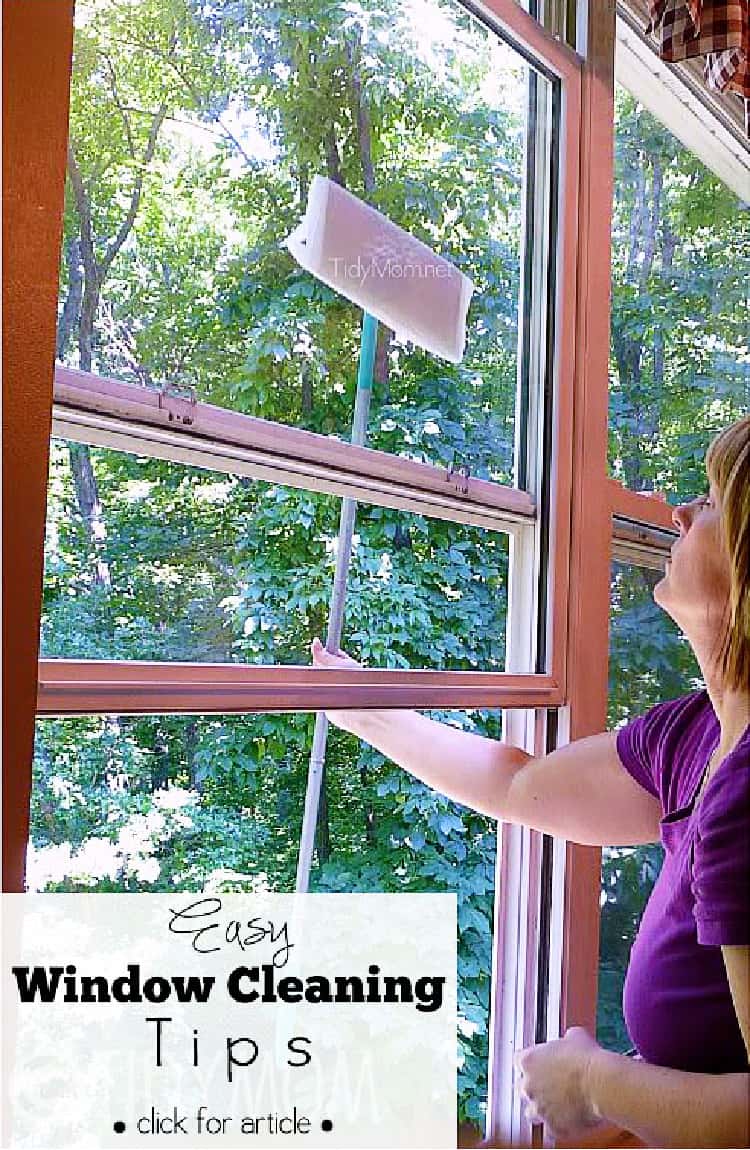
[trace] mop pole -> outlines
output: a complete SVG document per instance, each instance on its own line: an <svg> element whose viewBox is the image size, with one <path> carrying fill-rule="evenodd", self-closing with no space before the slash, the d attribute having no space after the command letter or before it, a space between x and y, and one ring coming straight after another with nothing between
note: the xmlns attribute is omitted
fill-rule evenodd
<svg viewBox="0 0 750 1150"><path fill-rule="evenodd" d="M327 739L328 721L324 712L318 711L316 717L308 774L307 788L298 859L296 890L301 893L308 892ZM346 497L342 499L334 581L331 599L326 644L326 650L334 653L338 650L341 636L349 566L351 557L353 531L356 512L356 500ZM368 313L364 311L351 442L358 445L364 445L371 396L378 321Z"/></svg>

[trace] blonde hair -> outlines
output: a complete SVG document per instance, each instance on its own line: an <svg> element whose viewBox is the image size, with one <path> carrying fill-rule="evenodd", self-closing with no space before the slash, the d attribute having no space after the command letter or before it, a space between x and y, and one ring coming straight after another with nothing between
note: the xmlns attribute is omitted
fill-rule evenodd
<svg viewBox="0 0 750 1150"><path fill-rule="evenodd" d="M746 688L750 681L750 577L748 573L748 557L750 553L750 414L723 430L711 441L706 458L706 469L709 480L717 489L721 503L721 526L730 564L730 589L725 617L726 625L720 640L718 658L726 685L731 688Z"/></svg>

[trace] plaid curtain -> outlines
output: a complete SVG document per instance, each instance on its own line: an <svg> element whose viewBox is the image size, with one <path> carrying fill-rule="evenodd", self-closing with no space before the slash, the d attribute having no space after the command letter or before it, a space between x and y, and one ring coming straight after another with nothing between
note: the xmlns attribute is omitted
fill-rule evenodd
<svg viewBox="0 0 750 1150"><path fill-rule="evenodd" d="M720 91L729 89L737 92L744 98L746 130L750 136L750 21L749 0L648 0L650 20L647 30L658 37L661 58L669 62L675 62L698 56L705 57L704 74L707 85Z"/></svg>

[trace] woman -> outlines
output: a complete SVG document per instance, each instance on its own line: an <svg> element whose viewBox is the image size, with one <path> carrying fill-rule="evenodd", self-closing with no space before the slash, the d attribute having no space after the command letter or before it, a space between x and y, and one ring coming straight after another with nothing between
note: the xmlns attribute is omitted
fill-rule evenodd
<svg viewBox="0 0 750 1150"><path fill-rule="evenodd" d="M592 846L662 842L667 853L632 950L624 997L625 1018L640 1059L605 1051L581 1028L570 1029L563 1038L517 1054L518 1086L532 1120L544 1120L554 1134L563 1135L609 1120L654 1146L750 1146L750 895L750 448L750 416L722 432L711 444L706 461L710 493L675 509L672 517L680 532L653 598L681 627L695 653L707 688L658 705L618 730L581 739L538 760L515 748L440 724L412 711L329 712L332 722L362 738L426 783L461 803L501 819ZM351 666L348 655L327 653L316 638L311 649L316 667Z"/></svg>

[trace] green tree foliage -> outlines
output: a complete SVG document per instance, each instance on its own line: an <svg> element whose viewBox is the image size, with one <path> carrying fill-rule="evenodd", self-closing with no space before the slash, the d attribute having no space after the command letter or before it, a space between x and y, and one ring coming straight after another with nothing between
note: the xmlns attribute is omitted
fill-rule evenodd
<svg viewBox="0 0 750 1150"><path fill-rule="evenodd" d="M750 216L745 206L626 91L618 88L613 227L613 282L610 409L610 464L613 474L635 490L660 490L673 502L693 497L707 487L703 462L710 437L745 412L750 394L748 359L750 299Z"/></svg>

